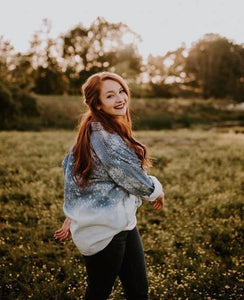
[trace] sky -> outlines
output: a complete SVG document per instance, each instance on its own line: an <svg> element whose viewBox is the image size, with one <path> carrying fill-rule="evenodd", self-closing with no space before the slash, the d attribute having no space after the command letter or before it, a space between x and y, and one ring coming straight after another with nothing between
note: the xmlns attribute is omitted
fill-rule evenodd
<svg viewBox="0 0 244 300"><path fill-rule="evenodd" d="M28 50L33 34L41 28L42 21L45 17L50 20L52 25L51 37L55 38L59 35L67 32L80 23L87 27L99 16L104 17L108 22L113 23L122 22L128 25L130 29L141 35L142 41L138 44L139 52L145 57L150 54L157 55L162 55L171 50L175 50L184 43L188 48L194 42L200 39L205 33L217 33L239 44L244 42L244 0L6 0L0 0L0 35L6 40L10 41L17 51L24 53Z"/></svg>

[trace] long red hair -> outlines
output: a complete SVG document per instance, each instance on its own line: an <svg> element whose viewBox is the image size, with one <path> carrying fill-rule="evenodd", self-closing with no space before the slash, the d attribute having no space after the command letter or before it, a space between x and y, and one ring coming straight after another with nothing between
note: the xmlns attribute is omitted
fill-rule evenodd
<svg viewBox="0 0 244 300"><path fill-rule="evenodd" d="M125 91L128 97L128 105L130 102L130 91L127 84L123 78L115 73L107 72L100 72L102 73L97 73L89 77L82 87L82 93L86 104L88 105L89 109L79 124L78 134L76 143L73 149L74 163L74 167L73 174L74 178L77 183L81 181L81 187L84 188L87 184L92 171L93 162L91 152L91 142L90 144L91 126L91 122L100 122L105 130L112 133L116 133L120 135L130 148L134 150L141 162L142 167L145 168L150 166L150 160L148 159L146 147L135 139L132 134L132 124L129 109L129 104L125 116L123 116L123 120L118 120L112 116L107 114L97 108L101 104L100 99L101 86L104 81L110 79L119 83Z"/></svg>

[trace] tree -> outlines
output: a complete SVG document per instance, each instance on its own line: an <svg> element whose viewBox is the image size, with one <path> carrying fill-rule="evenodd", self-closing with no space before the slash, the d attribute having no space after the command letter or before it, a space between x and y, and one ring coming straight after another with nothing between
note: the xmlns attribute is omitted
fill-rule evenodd
<svg viewBox="0 0 244 300"><path fill-rule="evenodd" d="M24 55L20 53L16 53L13 46L7 41L0 37L0 81L7 86L11 85L12 86L16 86L22 89L29 90L33 87L33 78L32 73L33 71L32 62L29 55Z"/></svg>
<svg viewBox="0 0 244 300"><path fill-rule="evenodd" d="M66 74L71 82L71 93L80 93L80 85L92 74L96 72L107 70L113 71L130 78L134 78L140 71L141 65L141 57L138 52L137 48L134 43L127 44L123 41L124 36L130 36L132 40L136 41L140 40L139 35L130 30L128 26L122 23L109 23L104 19L99 17L93 22L89 28L86 28L81 24L62 36L63 42L63 50L62 54L63 64L66 70Z"/></svg>
<svg viewBox="0 0 244 300"><path fill-rule="evenodd" d="M36 103L36 99L25 90L19 89L16 85L12 84L7 85L0 82L0 130L5 129L32 129L31 122L28 120L39 116L39 111Z"/></svg>
<svg viewBox="0 0 244 300"><path fill-rule="evenodd" d="M41 30L36 32L31 43L30 53L33 69L34 86L33 91L40 94L62 94L68 91L69 82L62 68L61 51L60 43L59 45L60 40L54 40L49 37L50 32L51 28L51 24L49 20L45 19L44 18L43 23Z"/></svg>
<svg viewBox="0 0 244 300"><path fill-rule="evenodd" d="M185 79L184 67L185 61L185 54L186 50L184 46L183 46L173 51L169 51L164 55L160 56L156 56L148 55L147 63L144 67L144 73L146 73L147 78L150 83L152 91L151 90L152 96L158 96L167 97L176 96L180 92L179 85L184 83Z"/></svg>
<svg viewBox="0 0 244 300"><path fill-rule="evenodd" d="M14 68L13 59L15 55L14 47L10 44L10 42L4 39L3 36L0 36L0 82L5 82L3 83L10 82L11 82L12 78L11 69L13 69Z"/></svg>
<svg viewBox="0 0 244 300"><path fill-rule="evenodd" d="M167 78L166 69L164 62L164 57L162 56L154 56L150 54L148 57L147 62L146 68L144 69L148 76L150 81L154 84L160 84L164 83L165 79Z"/></svg>
<svg viewBox="0 0 244 300"><path fill-rule="evenodd" d="M31 82L31 75L27 72L32 70L28 56L24 56L20 54L16 54L12 45L7 41L0 37L0 129L17 129L23 127L22 119L24 118L36 116L39 114L35 98L30 95L28 89L30 86L29 82ZM27 127L29 123L27 120Z"/></svg>
<svg viewBox="0 0 244 300"><path fill-rule="evenodd" d="M6 129L10 127L9 121L15 110L14 107L14 103L12 97L12 95L10 91L4 84L0 82L0 129Z"/></svg>
<svg viewBox="0 0 244 300"><path fill-rule="evenodd" d="M193 84L195 83L202 89L202 93L205 98L212 97L216 97L221 98L230 96L240 100L243 96L244 88L244 84L243 80L244 76L244 45L237 45L225 38L214 34L207 34L205 36L192 46L186 59L185 71L188 78L190 78Z"/></svg>
<svg viewBox="0 0 244 300"><path fill-rule="evenodd" d="M11 82L17 86L21 89L31 91L34 87L33 68L30 55L25 55L18 53L17 53L13 60L14 67L11 71Z"/></svg>

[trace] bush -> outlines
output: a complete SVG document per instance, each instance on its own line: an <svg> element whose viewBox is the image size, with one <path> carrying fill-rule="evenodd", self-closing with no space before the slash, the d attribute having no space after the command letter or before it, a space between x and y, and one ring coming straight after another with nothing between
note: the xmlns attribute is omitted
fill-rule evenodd
<svg viewBox="0 0 244 300"><path fill-rule="evenodd" d="M10 118L12 114L13 116L14 110L14 105L11 92L3 83L0 83L0 129L6 129L10 127Z"/></svg>
<svg viewBox="0 0 244 300"><path fill-rule="evenodd" d="M1 130L16 129L33 129L33 120L39 115L39 111L37 105L36 100L28 91L22 90L15 86L7 86L1 83L0 86L0 117L1 115L0 128Z"/></svg>
<svg viewBox="0 0 244 300"><path fill-rule="evenodd" d="M136 130L154 130L167 129L171 129L173 126L173 120L170 116L169 114L160 114L162 115L154 116L156 115L150 116L145 116L138 118L135 117L133 120L134 128Z"/></svg>

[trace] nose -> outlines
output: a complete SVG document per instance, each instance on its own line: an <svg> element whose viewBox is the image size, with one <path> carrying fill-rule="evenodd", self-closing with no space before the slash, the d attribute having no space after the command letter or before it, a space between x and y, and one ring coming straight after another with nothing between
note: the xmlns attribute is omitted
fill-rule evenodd
<svg viewBox="0 0 244 300"><path fill-rule="evenodd" d="M118 94L117 99L118 102L124 102L125 99L123 94Z"/></svg>

